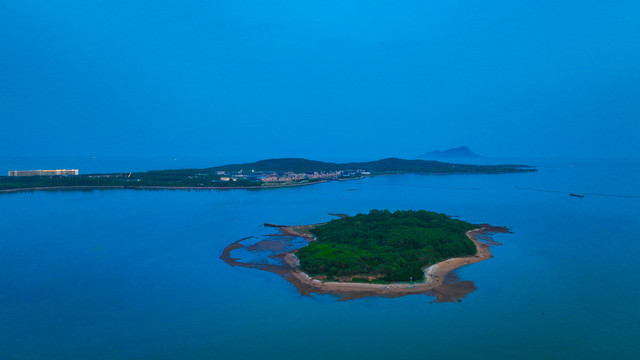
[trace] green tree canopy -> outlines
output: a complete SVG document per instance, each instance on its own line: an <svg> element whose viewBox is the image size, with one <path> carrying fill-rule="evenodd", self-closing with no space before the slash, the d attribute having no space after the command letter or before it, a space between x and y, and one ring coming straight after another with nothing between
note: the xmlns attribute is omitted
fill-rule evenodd
<svg viewBox="0 0 640 360"><path fill-rule="evenodd" d="M464 234L478 226L448 217L447 215L423 210L402 210L394 212L387 210L372 210L368 213L334 220L326 224L315 227L311 231L318 239L297 252L302 270L312 275L325 275L330 278L340 277L373 276L385 281L407 281L411 278L418 280L424 278L423 268L449 258L477 254L475 244Z"/></svg>

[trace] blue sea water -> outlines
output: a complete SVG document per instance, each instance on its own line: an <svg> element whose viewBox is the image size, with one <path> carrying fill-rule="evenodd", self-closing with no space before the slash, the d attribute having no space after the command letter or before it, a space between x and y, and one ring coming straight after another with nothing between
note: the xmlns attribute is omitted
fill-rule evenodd
<svg viewBox="0 0 640 360"><path fill-rule="evenodd" d="M640 227L640 162L636 160L539 160L518 160L538 166L539 172L495 175L396 175L281 189L212 191L151 191L117 190L31 192L0 195L0 359L316 359L339 358L556 359L633 359L640 351L637 340L640 335L640 271L638 231ZM276 230L260 226L264 223L305 224L331 220L329 212L354 214L372 209L428 209L458 216L463 220L509 226L513 233L494 235L504 245L493 247L493 259L458 269L460 278L474 282L477 289L458 303L432 303L433 298L425 295L340 301L333 295L301 296L291 284L273 273L230 266L218 258L225 246L244 237L273 234ZM587 193L584 198L569 197L568 193Z"/></svg>

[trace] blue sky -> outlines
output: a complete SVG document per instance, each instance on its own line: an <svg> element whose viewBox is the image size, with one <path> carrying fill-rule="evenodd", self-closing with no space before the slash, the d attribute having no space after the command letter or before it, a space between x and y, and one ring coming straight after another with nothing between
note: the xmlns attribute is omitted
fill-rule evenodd
<svg viewBox="0 0 640 360"><path fill-rule="evenodd" d="M640 1L388 1L0 1L0 155L57 155L218 156L232 153L250 157L297 156L320 159L349 158L411 157L426 151L465 145L484 155L499 157L640 157Z"/></svg>

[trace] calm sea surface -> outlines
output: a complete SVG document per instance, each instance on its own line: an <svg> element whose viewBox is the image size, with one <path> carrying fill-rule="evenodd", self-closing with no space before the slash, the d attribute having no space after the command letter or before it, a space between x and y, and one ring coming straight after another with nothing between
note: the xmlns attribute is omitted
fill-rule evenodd
<svg viewBox="0 0 640 360"><path fill-rule="evenodd" d="M0 194L0 359L303 359L351 358L544 359L633 359L640 353L640 306L640 238L640 161L623 160L522 160L537 165L540 172L502 175L387 176L293 188L252 191L145 191L123 190L41 192ZM428 209L457 216L466 221L511 226L513 233L494 236L505 245L492 248L495 258L457 270L462 280L472 280L478 288L458 303L435 303L426 295L341 301L330 295L304 297L278 275L253 269L231 267L218 258L226 245L244 237L274 233L274 229L261 227L262 223L305 224L330 220L329 212L354 214L372 209ZM45 167L46 161L12 159L0 164L0 169ZM91 172L133 170L116 164L91 167ZM154 168L147 162L140 162L135 170ZM569 192L586 194L584 198L568 197ZM193 166L207 166L193 160Z"/></svg>

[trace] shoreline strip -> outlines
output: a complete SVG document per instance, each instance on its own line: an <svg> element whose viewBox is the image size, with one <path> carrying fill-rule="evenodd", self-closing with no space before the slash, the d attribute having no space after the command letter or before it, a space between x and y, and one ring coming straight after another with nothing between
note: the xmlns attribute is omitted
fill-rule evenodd
<svg viewBox="0 0 640 360"><path fill-rule="evenodd" d="M67 190L71 191L76 190L109 190L113 189L132 190L223 190L246 189L253 189L255 190L302 186L319 184L327 182L327 179L310 183L258 186L230 187L191 187L169 186L127 186L121 185L115 186L84 186L80 185L76 186L65 186L41 187L6 189L0 190L0 193L22 192L37 191L46 191Z"/></svg>

